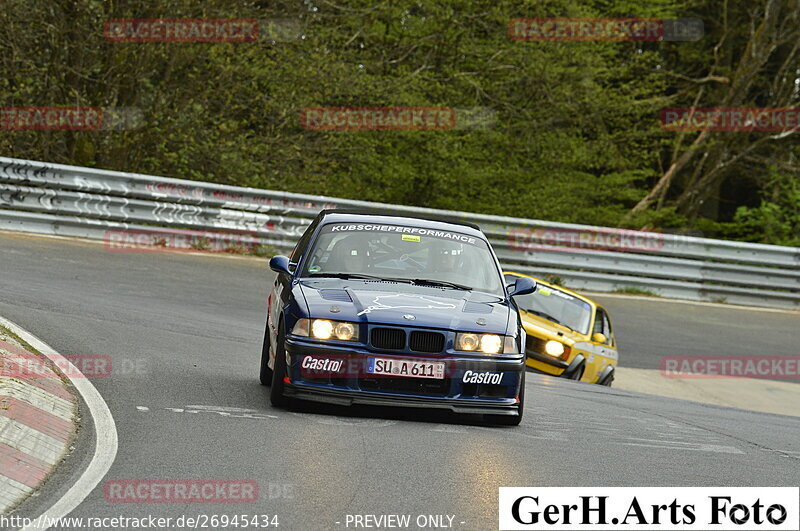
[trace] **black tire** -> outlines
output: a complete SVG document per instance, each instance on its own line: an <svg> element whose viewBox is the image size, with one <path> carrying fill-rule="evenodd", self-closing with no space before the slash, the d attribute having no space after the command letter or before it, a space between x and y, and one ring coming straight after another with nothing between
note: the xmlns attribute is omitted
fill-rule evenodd
<svg viewBox="0 0 800 531"><path fill-rule="evenodd" d="M581 364L574 372L567 377L568 379L576 381L580 381L585 371L585 364Z"/></svg>
<svg viewBox="0 0 800 531"><path fill-rule="evenodd" d="M286 408L292 405L292 400L285 396L285 386L284 379L287 373L285 349L283 323L280 323L275 349L275 359L270 394L270 400L272 405L276 407Z"/></svg>
<svg viewBox="0 0 800 531"><path fill-rule="evenodd" d="M488 424L502 426L516 426L520 424L523 417L524 409L525 379L525 371L522 371L522 377L520 395L519 397L520 401L518 405L518 415L514 416L508 415L484 415L484 421Z"/></svg>
<svg viewBox="0 0 800 531"><path fill-rule="evenodd" d="M260 368L260 383L265 386L270 386L272 383L273 371L268 367L270 343L269 323L267 322L263 340Z"/></svg>

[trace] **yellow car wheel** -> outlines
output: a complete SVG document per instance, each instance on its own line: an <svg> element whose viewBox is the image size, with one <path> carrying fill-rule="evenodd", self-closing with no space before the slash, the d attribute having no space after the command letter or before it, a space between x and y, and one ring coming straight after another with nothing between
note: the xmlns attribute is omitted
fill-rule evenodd
<svg viewBox="0 0 800 531"><path fill-rule="evenodd" d="M603 372L598 379L597 384L609 387L611 387L614 380L615 370L613 366L609 366Z"/></svg>
<svg viewBox="0 0 800 531"><path fill-rule="evenodd" d="M585 364L580 364L572 374L567 375L567 378L572 380L579 381L580 381L585 371Z"/></svg>

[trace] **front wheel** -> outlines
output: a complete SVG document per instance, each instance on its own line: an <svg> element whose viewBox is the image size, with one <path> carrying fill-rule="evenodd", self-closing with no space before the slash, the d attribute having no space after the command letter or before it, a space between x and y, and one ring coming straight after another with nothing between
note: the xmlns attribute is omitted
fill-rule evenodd
<svg viewBox="0 0 800 531"><path fill-rule="evenodd" d="M562 377L566 379L577 381L581 381L582 378L585 371L585 362L581 362L578 366L571 370L569 368L562 373Z"/></svg>
<svg viewBox="0 0 800 531"><path fill-rule="evenodd" d="M281 323L277 337L275 348L275 354L274 369L272 372L272 380L270 394L270 401L273 406L285 408L292 404L292 400L285 396L285 384L284 380L287 374L286 358L283 323Z"/></svg>
<svg viewBox="0 0 800 531"><path fill-rule="evenodd" d="M571 379L577 381L581 381L582 378L585 371L585 365L581 365L573 374L570 378Z"/></svg>
<svg viewBox="0 0 800 531"><path fill-rule="evenodd" d="M521 378L518 411L518 415L514 416L506 415L485 415L484 419L487 424L505 426L516 426L520 424L523 416L524 408L525 380L525 371L523 370Z"/></svg>

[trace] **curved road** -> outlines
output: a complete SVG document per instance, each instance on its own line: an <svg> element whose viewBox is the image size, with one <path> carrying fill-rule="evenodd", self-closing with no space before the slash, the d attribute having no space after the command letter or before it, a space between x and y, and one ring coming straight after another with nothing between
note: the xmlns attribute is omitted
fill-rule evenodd
<svg viewBox="0 0 800 531"><path fill-rule="evenodd" d="M444 414L309 407L296 413L270 408L267 389L256 382L268 285L272 277L265 260L159 253L113 253L96 244L0 233L0 313L43 339L63 354L103 354L113 358L113 375L93 381L113 412L119 434L119 453L106 479L253 479L260 485L260 501L252 504L124 504L107 502L99 486L70 516L172 516L221 513L278 514L282 529L343 529L347 514L454 514L454 529L496 529L498 486L792 486L800 484L800 418L755 413L604 388L528 374L526 417L519 428L489 428L455 422ZM659 357L666 354L710 354L797 353L797 315L598 296L614 317L623 366L658 369ZM34 516L54 502L87 461L81 444L40 496L23 504L19 514ZM83 443L93 436L87 428Z"/></svg>

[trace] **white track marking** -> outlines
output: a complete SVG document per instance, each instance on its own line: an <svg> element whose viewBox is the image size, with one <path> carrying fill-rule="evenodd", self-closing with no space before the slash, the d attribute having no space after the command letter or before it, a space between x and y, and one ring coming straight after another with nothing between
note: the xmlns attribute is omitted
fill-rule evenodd
<svg viewBox="0 0 800 531"><path fill-rule="evenodd" d="M439 424L432 428L431 427L431 431L437 432L452 433L467 433L467 429L462 426L457 426L446 424Z"/></svg>
<svg viewBox="0 0 800 531"><path fill-rule="evenodd" d="M666 441L649 443L645 442L631 442L623 440L613 442L616 444L631 446L635 446L684 451L695 451L719 453L730 454L745 454L745 452L733 446L717 445L701 443L683 443Z"/></svg>
<svg viewBox="0 0 800 531"><path fill-rule="evenodd" d="M210 411L220 411L232 413L260 413L260 411L255 409L249 409L233 407L221 406L195 405L187 405L185 409L190 409Z"/></svg>
<svg viewBox="0 0 800 531"><path fill-rule="evenodd" d="M258 413L259 410L220 406L191 405L179 408L173 407L163 407L155 411L167 411L177 413L197 414L204 413L214 414L225 417L234 418L244 418L261 420L268 419L278 419L279 417L272 415ZM139 412L152 412L151 408L146 406L135 406Z"/></svg>
<svg viewBox="0 0 800 531"><path fill-rule="evenodd" d="M118 448L118 438L115 422L107 404L92 383L68 360L34 335L4 318L0 317L0 325L6 327L23 340L48 358L59 367L66 367L69 374L78 376L69 378L71 382L80 394L88 407L89 413L94 422L95 434L95 450L90 463L78 479L58 501L42 513L40 521L53 520L66 516L82 502L100 482L113 464ZM38 529L29 525L23 531Z"/></svg>

